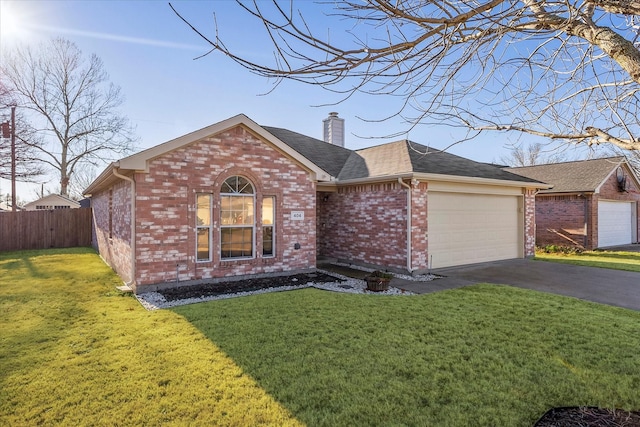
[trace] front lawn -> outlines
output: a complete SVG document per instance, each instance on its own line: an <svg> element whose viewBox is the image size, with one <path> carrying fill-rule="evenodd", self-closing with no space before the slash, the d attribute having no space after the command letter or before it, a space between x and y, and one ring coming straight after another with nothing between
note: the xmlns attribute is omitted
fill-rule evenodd
<svg viewBox="0 0 640 427"><path fill-rule="evenodd" d="M300 425L293 417L214 344L182 317L170 311L146 312L132 296L124 296L115 290L120 281L91 249L62 250L18 252L0 254L0 397L0 426L66 425L75 426L204 425L209 426Z"/></svg>
<svg viewBox="0 0 640 427"><path fill-rule="evenodd" d="M534 259L563 263L585 266L615 269L629 271L640 272L640 252L603 251L590 251L579 253L563 254L565 253L548 253L538 250Z"/></svg>
<svg viewBox="0 0 640 427"><path fill-rule="evenodd" d="M640 313L569 298L503 286L478 285L471 287L421 296L390 297L338 294L312 289L178 307L172 310L186 318L235 361L269 393L303 422L311 426L377 426L400 425L429 426L531 426L548 408L580 405L640 409Z"/></svg>
<svg viewBox="0 0 640 427"><path fill-rule="evenodd" d="M310 289L216 301L152 312L144 311L134 298L120 294L114 288L120 281L89 249L0 253L0 425L232 425L387 426L391 425L440 426L529 426L550 407L580 405L640 409L640 313L506 286L482 285L421 296L401 297L342 294Z"/></svg>

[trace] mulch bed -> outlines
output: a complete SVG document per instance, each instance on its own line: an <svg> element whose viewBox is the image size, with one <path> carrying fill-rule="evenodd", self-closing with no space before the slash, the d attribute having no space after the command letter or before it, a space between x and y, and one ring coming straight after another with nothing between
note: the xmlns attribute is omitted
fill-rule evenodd
<svg viewBox="0 0 640 427"><path fill-rule="evenodd" d="M640 411L628 411L616 409L615 410L593 407L561 407L548 410L534 425L534 427L632 427L636 427L640 426Z"/></svg>
<svg viewBox="0 0 640 427"><path fill-rule="evenodd" d="M304 273L293 275L245 279L243 280L185 286L157 291L160 294L168 301L172 301L193 298L206 297L243 292L251 292L264 289L281 287L286 286L301 286L311 282L316 283L340 282L345 280L326 274L317 272L315 273Z"/></svg>

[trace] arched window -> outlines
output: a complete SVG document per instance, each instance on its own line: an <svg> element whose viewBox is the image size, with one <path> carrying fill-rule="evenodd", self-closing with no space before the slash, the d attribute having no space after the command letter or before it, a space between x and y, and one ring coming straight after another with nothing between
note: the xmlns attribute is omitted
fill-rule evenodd
<svg viewBox="0 0 640 427"><path fill-rule="evenodd" d="M221 243L220 247L221 253L221 259L254 257L255 215L255 192L253 186L249 180L241 176L232 176L223 183L221 189Z"/></svg>

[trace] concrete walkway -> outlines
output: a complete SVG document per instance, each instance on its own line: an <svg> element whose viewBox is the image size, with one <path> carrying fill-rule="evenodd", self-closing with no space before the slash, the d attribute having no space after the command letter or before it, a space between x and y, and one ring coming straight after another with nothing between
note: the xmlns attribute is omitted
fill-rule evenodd
<svg viewBox="0 0 640 427"><path fill-rule="evenodd" d="M640 311L640 273L591 267L586 267L526 259L509 260L455 267L436 269L431 272L442 277L431 281L419 282L395 278L391 282L392 286L420 294L424 294L482 283L504 284L528 289L557 294ZM340 266L325 264L318 267L350 277L363 278L367 273L363 271Z"/></svg>

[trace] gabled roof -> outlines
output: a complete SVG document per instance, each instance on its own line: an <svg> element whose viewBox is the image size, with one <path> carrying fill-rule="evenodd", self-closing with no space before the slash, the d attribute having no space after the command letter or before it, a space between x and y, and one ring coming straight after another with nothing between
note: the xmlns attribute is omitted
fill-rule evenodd
<svg viewBox="0 0 640 427"><path fill-rule="evenodd" d="M378 176L395 175L407 173L417 174L444 175L506 181L514 181L526 183L537 183L536 180L508 172L501 168L489 164L478 162L407 140L394 142L355 151L355 153L364 160L361 162L351 158L349 164L345 166L339 177L340 180Z"/></svg>
<svg viewBox="0 0 640 427"><path fill-rule="evenodd" d="M428 179L450 179L446 177L461 177L465 180L486 180L485 183L514 185L527 184L532 187L541 188L548 187L534 179L511 173L501 168L461 157L406 140L394 142L355 151L338 146L285 129L258 125L246 116L241 114L231 118L124 158L108 166L83 193L90 194L138 171L147 171L151 160L169 152L207 138L234 127L241 125L269 143L282 153L293 159L313 173L318 182L352 181L385 178L408 177L413 176Z"/></svg>
<svg viewBox="0 0 640 427"><path fill-rule="evenodd" d="M130 170L147 170L149 161L169 152L186 146L224 131L241 125L248 129L268 142L277 149L295 160L303 166L315 173L320 180L328 179L326 172L320 169L317 165L283 142L260 126L243 114L235 116L204 128L140 152L120 160L117 166L120 168Z"/></svg>
<svg viewBox="0 0 640 427"><path fill-rule="evenodd" d="M511 172L553 185L553 188L541 191L541 193L553 193L596 192L606 179L622 164L626 162L624 156L558 163L524 167L504 168Z"/></svg>
<svg viewBox="0 0 640 427"><path fill-rule="evenodd" d="M266 141L282 153L292 159L315 175L316 179L320 181L329 181L332 175L312 161L243 114L240 114L230 118L182 136L134 154L112 163L84 190L83 194L90 195L101 188L109 186L121 179L119 176L130 175L137 171L148 172L149 162L156 158L173 151L215 135L226 130L239 126L243 126Z"/></svg>
<svg viewBox="0 0 640 427"><path fill-rule="evenodd" d="M268 131L329 173L339 181L355 180L367 178L419 174L428 174L457 176L529 183L536 183L536 180L511 173L491 164L481 163L406 140L397 141L354 151L294 132L285 129L263 126Z"/></svg>
<svg viewBox="0 0 640 427"><path fill-rule="evenodd" d="M66 196L57 194L50 194L48 195L24 205L24 209L28 209L34 206L42 205L51 206L60 205L58 206L67 205L76 208L80 208L80 203Z"/></svg>

